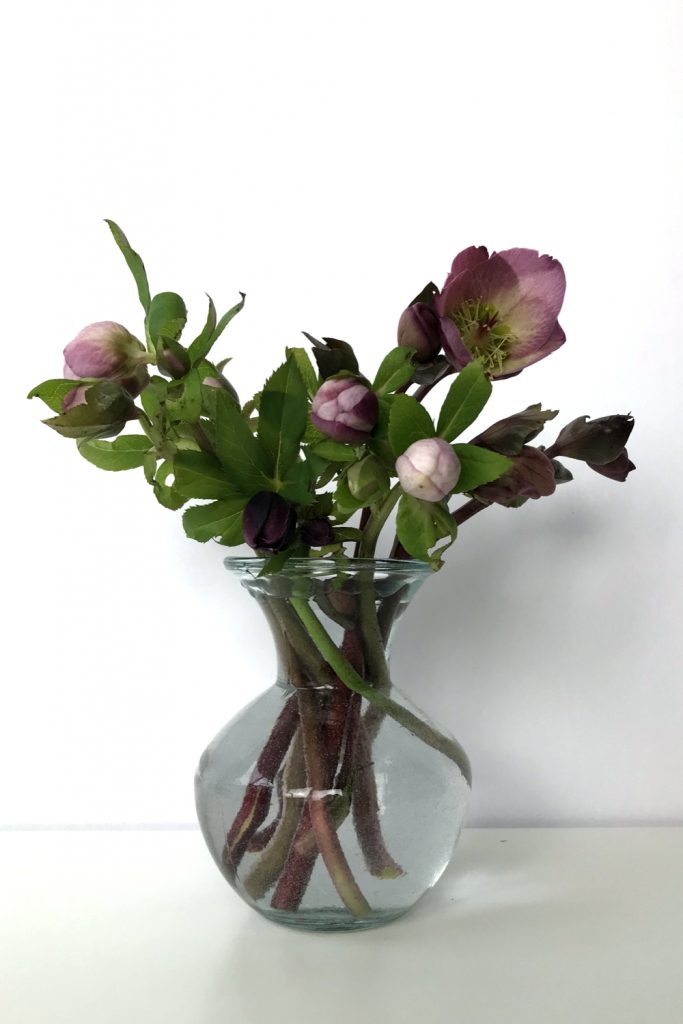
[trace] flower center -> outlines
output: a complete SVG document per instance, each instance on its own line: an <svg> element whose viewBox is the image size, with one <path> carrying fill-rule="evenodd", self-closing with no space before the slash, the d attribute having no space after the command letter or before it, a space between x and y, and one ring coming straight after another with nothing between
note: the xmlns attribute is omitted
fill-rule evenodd
<svg viewBox="0 0 683 1024"><path fill-rule="evenodd" d="M468 299L462 303L452 315L452 319L459 331L463 342L475 358L482 358L485 370L500 372L515 337L510 327L500 322L498 310L492 305L480 299Z"/></svg>

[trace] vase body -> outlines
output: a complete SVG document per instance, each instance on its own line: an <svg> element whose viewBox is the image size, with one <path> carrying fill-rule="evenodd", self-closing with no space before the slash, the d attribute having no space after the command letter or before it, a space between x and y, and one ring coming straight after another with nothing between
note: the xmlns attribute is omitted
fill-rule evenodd
<svg viewBox="0 0 683 1024"><path fill-rule="evenodd" d="M227 559L227 563L263 610L273 632L278 658L277 681L220 731L200 758L195 787L198 816L207 845L218 867L239 895L266 917L286 925L313 930L353 930L385 924L407 911L437 881L451 858L464 821L471 779L466 755L455 739L432 723L390 683L388 653L394 628L430 569L414 562L355 560L339 563L320 560L294 560L277 574L259 577L262 559Z"/></svg>

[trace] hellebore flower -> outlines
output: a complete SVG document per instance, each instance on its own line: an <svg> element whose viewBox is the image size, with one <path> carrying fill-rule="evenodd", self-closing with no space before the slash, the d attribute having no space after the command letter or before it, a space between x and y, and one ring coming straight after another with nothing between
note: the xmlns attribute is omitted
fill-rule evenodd
<svg viewBox="0 0 683 1024"><path fill-rule="evenodd" d="M243 515L243 528L245 542L255 550L270 554L276 553L289 547L294 539L296 528L296 514L294 508L277 493L262 491L254 495L246 505Z"/></svg>
<svg viewBox="0 0 683 1024"><path fill-rule="evenodd" d="M432 307L423 302L417 302L405 309L399 320L397 334L398 346L403 347L409 347L415 349L415 358L420 362L429 362L434 359L441 349L443 342L443 335L438 315Z"/></svg>
<svg viewBox="0 0 683 1024"><path fill-rule="evenodd" d="M438 438L429 438L416 441L396 460L396 471L403 491L410 496L429 502L437 502L447 496L454 488L460 474L460 462L452 448L445 440Z"/></svg>
<svg viewBox="0 0 683 1024"><path fill-rule="evenodd" d="M608 463L598 464L591 462L587 462L588 466L595 471L613 480L620 482L624 482L631 471L635 470L635 466L628 456L627 450L625 448L618 457Z"/></svg>
<svg viewBox="0 0 683 1024"><path fill-rule="evenodd" d="M147 359L144 346L120 324L108 320L86 326L64 349L64 379L93 378L97 380L108 380L119 384L133 397L137 397L148 382ZM64 411L85 401L85 386L71 390L65 397L63 404Z"/></svg>
<svg viewBox="0 0 683 1024"><path fill-rule="evenodd" d="M166 338L162 338L156 349L157 366L162 373L174 379L179 379L186 375L192 366L189 355L185 348L176 341Z"/></svg>
<svg viewBox="0 0 683 1024"><path fill-rule="evenodd" d="M516 248L489 255L486 247L470 247L456 256L441 293L435 300L444 336L444 351L451 364L459 371L474 358L481 358L486 371L492 378L503 378L519 373L523 368L543 358L561 346L566 337L557 320L565 294L565 276L561 263L547 255L540 255L536 250Z"/></svg>
<svg viewBox="0 0 683 1024"><path fill-rule="evenodd" d="M329 378L320 387L313 399L311 413L311 420L316 427L332 439L345 443L356 443L366 441L377 422L379 407L377 395L369 388L353 377Z"/></svg>
<svg viewBox="0 0 683 1024"><path fill-rule="evenodd" d="M577 417L563 428L549 451L555 456L573 458L600 466L610 463L623 453L626 444L634 425L634 418L630 414L605 416L591 420L586 416Z"/></svg>
<svg viewBox="0 0 683 1024"><path fill-rule="evenodd" d="M310 547L320 548L332 544L334 540L334 534L332 526L329 520L325 517L320 517L303 522L301 526L301 538L304 544Z"/></svg>
<svg viewBox="0 0 683 1024"><path fill-rule="evenodd" d="M525 446L520 454L512 456L512 467L500 477L491 483L480 486L473 493L479 499L485 502L493 502L506 506L515 505L519 499L535 499L555 493L556 484L555 468L550 458L543 452L531 446Z"/></svg>

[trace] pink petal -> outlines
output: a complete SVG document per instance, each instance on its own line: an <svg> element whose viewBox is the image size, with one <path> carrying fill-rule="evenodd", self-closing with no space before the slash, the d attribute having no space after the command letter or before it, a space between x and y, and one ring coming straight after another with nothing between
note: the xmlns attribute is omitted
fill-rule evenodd
<svg viewBox="0 0 683 1024"><path fill-rule="evenodd" d="M563 267L558 261L547 255L539 255L537 251L526 249L512 249L497 254L491 259L502 260L516 277L516 285L510 286L508 274L502 275L497 288L487 298L500 312L500 320L509 325L520 343L514 347L514 355L525 355L534 348L545 344L554 328L564 299L566 283Z"/></svg>
<svg viewBox="0 0 683 1024"><path fill-rule="evenodd" d="M503 367L504 373L490 375L498 380L518 374L524 368L542 359L562 346L566 339L566 334L557 321L545 344L535 349L531 348L524 354L520 354L521 345L514 347L512 356L505 360Z"/></svg>
<svg viewBox="0 0 683 1024"><path fill-rule="evenodd" d="M486 247L482 246L471 246L457 254L453 262L451 268L444 285L444 290L451 281L461 273L466 270L472 269L479 264L488 260L488 251Z"/></svg>
<svg viewBox="0 0 683 1024"><path fill-rule="evenodd" d="M460 333L454 322L450 319L443 317L440 321L444 339L443 344L444 352L449 362L458 370L462 369L467 364L472 361L473 356L462 340Z"/></svg>

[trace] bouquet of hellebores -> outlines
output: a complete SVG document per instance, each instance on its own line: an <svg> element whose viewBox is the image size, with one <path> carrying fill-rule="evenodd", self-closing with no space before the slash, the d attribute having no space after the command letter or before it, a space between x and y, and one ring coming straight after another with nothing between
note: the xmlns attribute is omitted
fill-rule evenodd
<svg viewBox="0 0 683 1024"><path fill-rule="evenodd" d="M231 320L244 308L245 296L220 318L210 297L204 328L190 341L184 335L188 311L180 294L150 291L144 264L115 222L108 223L134 278L145 319L139 332L107 320L84 327L64 349L64 372L30 391L50 407L49 428L73 440L82 457L105 471L141 469L158 502L169 510L183 509L183 527L192 540L253 548L254 558L231 560L267 615L278 648L280 686L259 742L247 748L241 737L253 730L243 718L209 748L198 773L198 804L204 833L223 873L248 901L268 915L309 927L347 927L389 919L414 902L442 872L462 822L461 804L440 807L436 840L416 810L421 801L457 789L448 770L469 785L469 765L461 747L393 692L387 671L387 647L392 626L424 573L439 569L462 524L493 504L513 508L548 496L572 478L566 459L622 482L634 468L625 448L634 423L631 415L580 416L554 432L548 444L532 443L558 416L539 402L490 424L473 426L489 400L494 383L518 374L563 346L566 336L558 320L565 295L565 274L558 260L521 247L490 254L485 247L467 247L455 257L442 289L428 283L399 316L396 340L373 374L347 341L304 334L308 344L290 347L258 393L243 403L233 383L230 358L217 359L213 349ZM425 783L391 824L390 794L411 786L388 783L406 737L417 752L410 784ZM378 541L395 509L395 537L388 542L389 559L378 559ZM439 385L444 395L435 419L422 402ZM410 818L411 843L390 853L389 838L400 846ZM437 862L416 849L420 829Z"/></svg>

